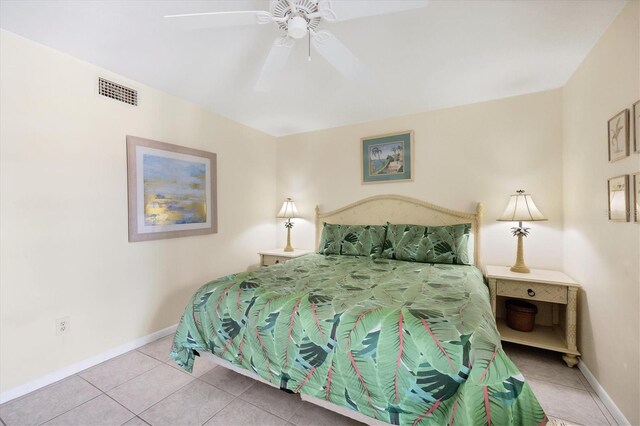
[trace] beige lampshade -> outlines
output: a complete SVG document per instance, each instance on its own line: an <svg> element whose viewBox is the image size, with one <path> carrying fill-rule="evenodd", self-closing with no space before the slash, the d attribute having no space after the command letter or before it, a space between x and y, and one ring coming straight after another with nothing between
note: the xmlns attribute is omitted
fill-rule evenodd
<svg viewBox="0 0 640 426"><path fill-rule="evenodd" d="M291 198L287 198L283 203L281 209L277 215L278 218L294 218L298 217L298 211L294 203Z"/></svg>
<svg viewBox="0 0 640 426"><path fill-rule="evenodd" d="M511 195L508 205L501 216L496 220L501 221L514 221L518 222L525 221L543 221L547 220L544 216L538 209L529 194L524 193L521 189L517 194Z"/></svg>

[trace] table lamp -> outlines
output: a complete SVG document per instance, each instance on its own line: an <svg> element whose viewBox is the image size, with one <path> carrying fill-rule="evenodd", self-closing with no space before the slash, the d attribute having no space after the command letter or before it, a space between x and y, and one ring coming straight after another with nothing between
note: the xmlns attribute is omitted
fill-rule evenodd
<svg viewBox="0 0 640 426"><path fill-rule="evenodd" d="M294 203L291 198L287 198L283 203L282 207L277 216L279 218L284 218L289 219L285 222L285 226L287 229L287 244L283 251L288 252L293 252L294 250L291 244L291 240L290 236L291 230L294 224L290 219L298 217L298 211Z"/></svg>
<svg viewBox="0 0 640 426"><path fill-rule="evenodd" d="M522 221L543 221L547 220L535 205L530 195L526 194L524 190L518 190L517 193L511 196L508 204L502 215L496 220L501 221L515 221L519 222L518 227L511 228L513 235L518 237L516 263L509 270L520 273L527 273L531 272L524 262L523 249L523 238L529 234L529 229L522 226Z"/></svg>

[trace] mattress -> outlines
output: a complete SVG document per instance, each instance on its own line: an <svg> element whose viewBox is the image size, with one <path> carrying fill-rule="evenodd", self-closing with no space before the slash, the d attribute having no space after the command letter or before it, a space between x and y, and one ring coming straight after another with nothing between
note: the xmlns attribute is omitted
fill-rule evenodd
<svg viewBox="0 0 640 426"><path fill-rule="evenodd" d="M547 418L523 376L503 351L481 272L474 266L418 263L365 257L311 254L260 270L230 275L203 285L191 298L178 325L170 356L189 372L200 351L209 351L236 366L249 370L282 389L319 398L391 424L414 425L545 424Z"/></svg>

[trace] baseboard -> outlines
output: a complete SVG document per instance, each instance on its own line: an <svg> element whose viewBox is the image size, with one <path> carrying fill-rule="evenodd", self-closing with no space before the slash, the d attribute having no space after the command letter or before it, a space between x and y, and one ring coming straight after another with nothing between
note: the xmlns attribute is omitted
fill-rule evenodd
<svg viewBox="0 0 640 426"><path fill-rule="evenodd" d="M605 390L599 383L595 377L590 371L585 363L581 360L578 365L578 367L589 383L595 392L619 425L624 426L630 425L630 423Z"/></svg>
<svg viewBox="0 0 640 426"><path fill-rule="evenodd" d="M127 352L145 345L175 332L177 324L142 337L135 340L66 367L58 370L32 381L0 393L0 404L7 402L48 385L73 375L81 371L123 354Z"/></svg>

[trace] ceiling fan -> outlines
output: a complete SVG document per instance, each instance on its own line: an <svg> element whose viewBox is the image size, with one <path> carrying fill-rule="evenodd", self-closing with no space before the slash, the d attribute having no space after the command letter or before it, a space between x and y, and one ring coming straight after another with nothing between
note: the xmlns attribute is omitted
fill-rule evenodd
<svg viewBox="0 0 640 426"><path fill-rule="evenodd" d="M164 18L179 18L186 27L196 29L230 26L275 24L286 33L274 41L255 86L256 91L268 91L285 65L296 41L309 36L309 50L312 44L317 52L346 78L354 80L366 74L367 68L350 50L328 31L318 29L323 21L336 22L421 8L427 5L428 0L271 0L270 11L231 11L170 15Z"/></svg>

